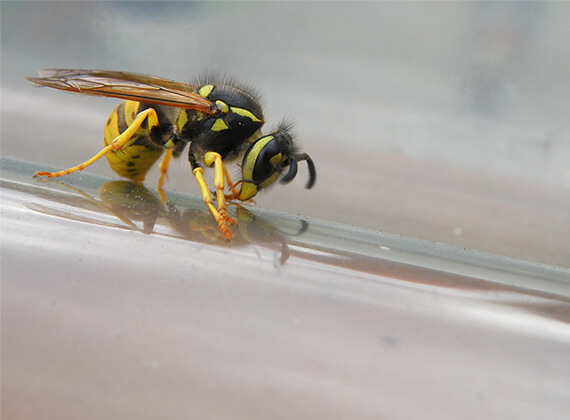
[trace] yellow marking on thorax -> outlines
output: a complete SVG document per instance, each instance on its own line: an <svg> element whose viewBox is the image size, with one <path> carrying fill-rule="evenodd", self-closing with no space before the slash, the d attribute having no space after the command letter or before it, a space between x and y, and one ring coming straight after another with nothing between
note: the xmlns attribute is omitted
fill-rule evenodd
<svg viewBox="0 0 570 420"><path fill-rule="evenodd" d="M184 110L181 110L178 116L176 123L176 127L178 130L178 132L181 132L189 121L187 111L183 109Z"/></svg>
<svg viewBox="0 0 570 420"><path fill-rule="evenodd" d="M213 131L220 131L225 130L229 128L227 124L221 118L217 118L211 129Z"/></svg>
<svg viewBox="0 0 570 420"><path fill-rule="evenodd" d="M242 108L235 107L231 107L231 111L236 114L237 114L246 118L248 118L255 122L261 122L263 121L256 117L253 113L246 109Z"/></svg>
<svg viewBox="0 0 570 420"><path fill-rule="evenodd" d="M207 98L208 96L214 88L214 85L210 84L211 85L206 85L199 88L198 92L202 97Z"/></svg>

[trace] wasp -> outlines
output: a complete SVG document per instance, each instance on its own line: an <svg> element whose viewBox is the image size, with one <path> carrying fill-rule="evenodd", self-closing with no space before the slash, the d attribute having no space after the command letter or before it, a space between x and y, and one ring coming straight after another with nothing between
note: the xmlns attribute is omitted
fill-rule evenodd
<svg viewBox="0 0 570 420"><path fill-rule="evenodd" d="M305 188L311 188L317 179L315 165L308 154L300 152L296 146L290 123L282 122L268 135L263 135L261 129L265 121L259 100L253 90L228 79L218 82L208 79L192 84L181 83L154 76L128 72L99 70L51 69L40 71L40 77L28 78L33 84L82 94L124 99L110 115L105 126L103 148L91 158L80 164L58 172L36 172L34 176L52 178L82 170L104 156L113 170L119 175L142 183L148 171L161 158L158 188L161 192L171 158L178 158L188 144L188 158L193 173L198 183L204 201L226 239L233 238L229 226L237 222L228 215L226 200L250 200L261 190L276 182L287 183L295 178L300 160L308 162L309 178ZM225 163L235 160L242 156L241 179L233 184ZM217 204L216 208L203 174L203 165L214 168L214 182ZM231 193L225 195L226 182Z"/></svg>

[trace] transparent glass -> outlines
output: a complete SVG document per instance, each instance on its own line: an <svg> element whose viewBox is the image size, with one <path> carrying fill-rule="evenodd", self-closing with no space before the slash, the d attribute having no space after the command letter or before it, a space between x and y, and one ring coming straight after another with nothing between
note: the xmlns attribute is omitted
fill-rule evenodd
<svg viewBox="0 0 570 420"><path fill-rule="evenodd" d="M567 111L570 94L570 4L561 2L424 3L368 2L1 2L2 291L2 417L17 418L276 418L565 418L568 412L570 324L570 122ZM34 88L24 78L43 68L87 68L135 71L192 83L208 72L250 83L261 93L268 130L286 116L295 122L298 145L315 160L318 176L314 189L305 190L306 168L287 186L278 185L256 197L257 206L230 207L238 222L233 242L223 242L202 201L185 156L171 165L165 202L155 192L157 169L151 171L143 187L120 180L103 161L58 182L37 182L30 177L35 170L68 168L100 151L104 122L119 101Z"/></svg>

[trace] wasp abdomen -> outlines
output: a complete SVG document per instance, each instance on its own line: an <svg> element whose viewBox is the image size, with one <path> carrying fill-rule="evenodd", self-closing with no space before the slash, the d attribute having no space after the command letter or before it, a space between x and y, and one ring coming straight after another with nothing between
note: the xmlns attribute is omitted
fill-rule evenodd
<svg viewBox="0 0 570 420"><path fill-rule="evenodd" d="M164 147L157 144L157 139L160 138L160 126L149 124L147 119L125 145L117 150L109 152L105 155L110 166L115 172L121 176L137 181L143 181L147 173L164 152ZM112 143L114 139L127 129L141 111L148 108L148 105L133 101L124 101L110 114L105 127L104 136L104 145L106 146Z"/></svg>

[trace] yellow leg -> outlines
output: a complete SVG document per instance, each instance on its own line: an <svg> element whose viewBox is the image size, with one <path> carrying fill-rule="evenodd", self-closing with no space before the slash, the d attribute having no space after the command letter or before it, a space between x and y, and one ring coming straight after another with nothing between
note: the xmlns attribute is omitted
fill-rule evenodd
<svg viewBox="0 0 570 420"><path fill-rule="evenodd" d="M172 155L173 154L173 150L172 149L168 149L165 154L159 165L160 175L159 180L156 188L162 190L165 180L167 176L167 173Z"/></svg>
<svg viewBox="0 0 570 420"><path fill-rule="evenodd" d="M236 186L240 184L243 181L238 181L234 184L232 181L226 166L225 164L222 164L223 170L224 175L227 182L228 187L230 190L232 192L224 197L228 200L234 200L238 197L239 193L239 192L236 188Z"/></svg>
<svg viewBox="0 0 570 420"><path fill-rule="evenodd" d="M225 218L220 215L220 213L213 204L209 190L207 185L203 177L203 170L200 166L193 171L198 183L205 203L208 207L210 212L214 217L225 239L231 239L232 235Z"/></svg>
<svg viewBox="0 0 570 420"><path fill-rule="evenodd" d="M160 174L156 189L162 201L166 203L166 196L164 192L163 187L167 174L168 169L173 152L173 149L168 149L165 154L159 165Z"/></svg>
<svg viewBox="0 0 570 420"><path fill-rule="evenodd" d="M218 206L218 211L227 224L236 224L235 220L229 217L227 210L224 189L225 188L224 181L224 175L229 175L220 155L214 152L206 152L204 156L204 161L208 167L214 164L214 184L216 189Z"/></svg>
<svg viewBox="0 0 570 420"><path fill-rule="evenodd" d="M242 184L243 180L239 180L234 183L232 181L226 166L227 165L223 164L223 170L227 183L229 191L230 189L230 194L225 195L225 201L232 201L237 200L238 196L239 196L240 192L237 187ZM253 203L255 202L252 198L246 201L249 203Z"/></svg>
<svg viewBox="0 0 570 420"><path fill-rule="evenodd" d="M39 171L34 174L34 177L42 177L44 176L48 178L58 177L80 171L92 164L109 152L114 150L118 150L122 148L136 132L140 127L145 119L148 117L149 121L149 127L158 125L158 118L154 109L150 108L140 112L130 126L122 133L118 136L107 146L91 158L84 162L76 166L63 170L55 172L49 172Z"/></svg>

